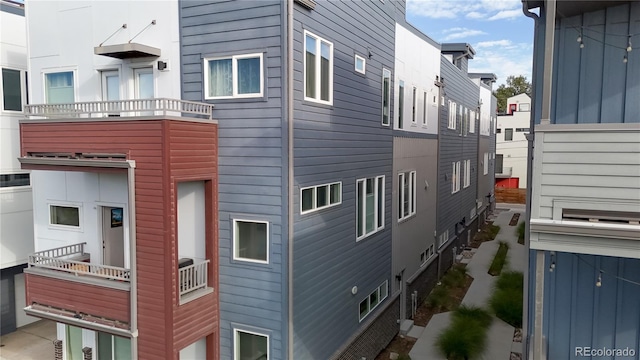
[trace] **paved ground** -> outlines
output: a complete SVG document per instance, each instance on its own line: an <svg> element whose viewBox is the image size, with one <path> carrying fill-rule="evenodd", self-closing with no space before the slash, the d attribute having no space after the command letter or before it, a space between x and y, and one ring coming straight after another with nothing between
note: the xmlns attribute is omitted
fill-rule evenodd
<svg viewBox="0 0 640 360"><path fill-rule="evenodd" d="M508 226L513 214L520 213L520 221L524 221L524 205L497 204L493 223L502 227L495 241L482 243L466 267L474 280L462 302L464 305L485 306L493 290L495 278L488 274L488 269L497 250L499 241L509 242L510 248L508 254L508 265L509 270L523 271L525 251L524 246L517 243L516 226ZM450 312L435 315L429 322L413 347L409 354L412 360L446 360L439 352L434 345L436 338L450 323ZM488 340L487 349L481 359L488 360L509 360L513 345L514 328L499 319L495 318L488 332Z"/></svg>
<svg viewBox="0 0 640 360"><path fill-rule="evenodd" d="M53 341L56 339L56 326L54 321L42 320L22 327L12 333L5 335L0 338L0 360L40 360L53 359L54 355Z"/></svg>

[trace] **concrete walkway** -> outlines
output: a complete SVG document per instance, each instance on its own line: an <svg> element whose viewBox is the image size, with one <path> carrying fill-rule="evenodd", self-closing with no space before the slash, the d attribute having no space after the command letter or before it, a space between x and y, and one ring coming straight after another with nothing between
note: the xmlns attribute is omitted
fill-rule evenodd
<svg viewBox="0 0 640 360"><path fill-rule="evenodd" d="M488 307L488 300L492 294L495 281L495 277L488 274L488 269L494 257L499 245L499 240L509 243L508 261L507 266L508 270L523 271L525 251L524 246L517 243L516 226L510 226L509 222L515 213L520 213L519 223L524 220L524 205L497 204L495 214L492 218L494 224L501 227L500 231L494 241L482 243L467 265L469 273L474 279L462 302L463 305ZM450 323L450 312L434 315L427 325L415 344L409 354L412 360L447 360L436 347L435 342L438 336ZM488 338L487 348L481 359L486 360L509 360L512 348L518 349L517 345L513 343L514 328L499 319L495 318L488 332Z"/></svg>
<svg viewBox="0 0 640 360"><path fill-rule="evenodd" d="M22 327L14 332L4 335L0 339L0 360L45 360L54 358L54 349L53 342L56 338L56 322L46 320L42 320Z"/></svg>

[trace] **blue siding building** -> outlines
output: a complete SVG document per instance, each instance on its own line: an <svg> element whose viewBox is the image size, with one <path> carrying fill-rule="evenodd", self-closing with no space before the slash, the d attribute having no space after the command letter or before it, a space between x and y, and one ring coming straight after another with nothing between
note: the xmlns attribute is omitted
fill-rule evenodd
<svg viewBox="0 0 640 360"><path fill-rule="evenodd" d="M633 1L558 2L548 1L525 1L525 14L535 20L534 67L533 148L528 170L533 174L528 205L530 222L527 243L530 249L525 321L526 336L530 359L640 359L640 216L640 55L633 47L640 35L640 3Z"/></svg>

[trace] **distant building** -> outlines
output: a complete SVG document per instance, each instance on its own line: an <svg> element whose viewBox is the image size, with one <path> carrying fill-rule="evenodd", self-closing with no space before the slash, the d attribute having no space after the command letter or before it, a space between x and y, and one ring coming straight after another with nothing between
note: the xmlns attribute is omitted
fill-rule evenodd
<svg viewBox="0 0 640 360"><path fill-rule="evenodd" d="M520 94L507 99L507 114L498 116L497 121L496 150L496 160L495 165L496 187L513 188L521 188L523 189L527 187L527 143L526 136L529 132L531 108L531 100L529 96L525 94Z"/></svg>

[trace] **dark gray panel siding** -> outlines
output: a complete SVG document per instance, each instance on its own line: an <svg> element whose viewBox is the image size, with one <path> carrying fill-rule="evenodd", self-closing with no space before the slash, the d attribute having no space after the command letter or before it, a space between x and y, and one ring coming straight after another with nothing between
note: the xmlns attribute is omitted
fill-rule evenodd
<svg viewBox="0 0 640 360"><path fill-rule="evenodd" d="M386 280L391 281L391 197L392 129L381 125L382 67L394 71L395 6L392 2L354 1L336 2L318 1L314 10L310 11L298 6L294 15L294 107L294 170L296 186L294 204L295 221L294 230L294 359L327 359L359 331L359 302ZM303 100L304 29L333 43L334 58L333 105L322 105ZM385 175L385 229L356 243L356 179ZM318 185L341 180L343 188L342 205L300 216L300 187ZM355 53L367 58L366 75L355 73L354 66ZM368 316L366 320L380 315L379 309ZM357 295L351 295L352 286L358 286ZM369 48L373 56L368 58Z"/></svg>
<svg viewBox="0 0 640 360"><path fill-rule="evenodd" d="M544 334L548 344L548 359L578 359L575 352L575 347L584 347L616 349L635 349L635 356L619 357L627 359L639 359L640 337L640 309L638 302L640 295L640 260L636 259L609 257L556 252L555 259L555 270L551 272L545 271L544 304ZM595 285L601 269L602 275L601 288ZM549 253L546 253L547 267L549 267ZM601 358L615 358L610 355ZM533 304L533 296L529 303Z"/></svg>
<svg viewBox="0 0 640 360"><path fill-rule="evenodd" d="M476 123L476 133L470 133L466 136L461 135L461 128L462 120L457 116L457 130L448 129L448 118L449 114L448 100L454 101L460 106L477 111L480 90L478 86L468 78L466 74L459 69L444 57L441 57L441 75L445 80L445 106L441 106L439 134L438 185L438 227L437 236L449 229L449 239L453 239L456 235L456 224L464 220L466 224L470 222L470 212L476 204L476 186L478 179L477 173L483 169L479 165L477 154L479 133L478 121ZM461 162L461 172L460 191L452 195L452 162ZM471 167L470 186L465 189L463 185L464 171L463 160L471 160ZM457 230L460 231L464 228L459 226Z"/></svg>
<svg viewBox="0 0 640 360"><path fill-rule="evenodd" d="M640 34L640 2L628 2L630 3L559 20L556 36L556 44L554 72L554 93L552 105L552 123L564 124L587 123L621 123L640 122L640 63L640 53L636 51L626 52L628 38L626 34ZM584 48L580 48L576 40L580 34L581 25ZM542 38L544 25L540 25L537 36ZM542 84L542 75L538 74L538 84ZM626 54L628 62L623 64L623 58ZM540 59L539 67L543 67Z"/></svg>
<svg viewBox="0 0 640 360"><path fill-rule="evenodd" d="M233 354L232 326L238 324L269 335L271 359L286 359L286 323L282 323L285 309L286 285L282 283L283 269L286 265L286 222L283 218L286 180L283 176L283 164L282 95L282 17L284 3L276 0L244 1L180 1L182 93L185 100L205 101L215 104L214 116L219 122L219 225L220 257L219 261L220 283L220 358L231 359ZM259 51L264 54L265 86L265 97L257 99L229 100L204 100L203 56L223 56ZM232 218L269 221L269 265L260 265L232 260Z"/></svg>

